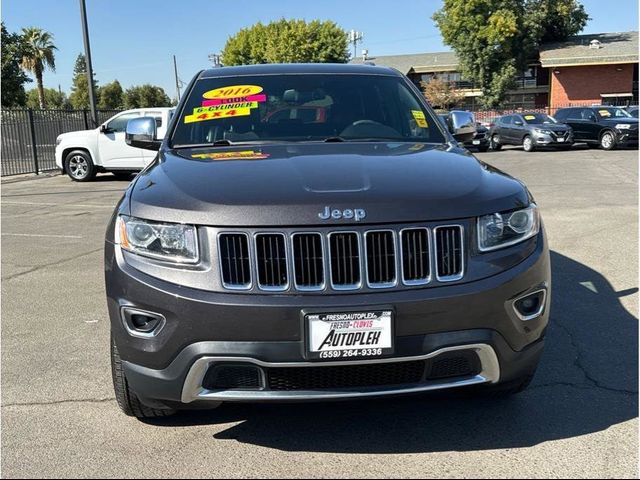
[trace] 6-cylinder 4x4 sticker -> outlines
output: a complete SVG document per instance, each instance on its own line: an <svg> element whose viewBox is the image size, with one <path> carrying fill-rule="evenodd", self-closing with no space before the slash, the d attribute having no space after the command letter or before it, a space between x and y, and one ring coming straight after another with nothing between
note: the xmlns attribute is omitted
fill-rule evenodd
<svg viewBox="0 0 640 480"><path fill-rule="evenodd" d="M266 95L262 93L263 88L255 85L233 85L219 88L205 92L203 95L202 107L195 107L192 114L184 116L184 123L190 123L239 116L247 116L251 114L251 110L258 108L259 103L266 102Z"/></svg>

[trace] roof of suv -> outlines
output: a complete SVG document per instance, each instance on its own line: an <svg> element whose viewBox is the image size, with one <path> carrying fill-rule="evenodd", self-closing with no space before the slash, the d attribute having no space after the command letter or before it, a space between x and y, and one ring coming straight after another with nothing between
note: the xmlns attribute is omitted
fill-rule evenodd
<svg viewBox="0 0 640 480"><path fill-rule="evenodd" d="M293 63L291 64L264 64L224 67L209 69L201 72L200 78L226 77L257 75L290 74L354 74L375 75L398 76L401 74L396 70L391 68L364 64L357 65L353 64L317 63Z"/></svg>

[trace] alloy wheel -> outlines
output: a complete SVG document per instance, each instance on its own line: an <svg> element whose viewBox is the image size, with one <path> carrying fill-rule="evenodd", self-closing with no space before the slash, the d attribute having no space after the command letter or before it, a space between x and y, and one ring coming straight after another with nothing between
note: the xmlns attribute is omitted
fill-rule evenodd
<svg viewBox="0 0 640 480"><path fill-rule="evenodd" d="M87 160L83 156L79 155L75 155L68 161L68 166L69 172L72 177L76 179L82 179L86 177L89 170L89 166Z"/></svg>

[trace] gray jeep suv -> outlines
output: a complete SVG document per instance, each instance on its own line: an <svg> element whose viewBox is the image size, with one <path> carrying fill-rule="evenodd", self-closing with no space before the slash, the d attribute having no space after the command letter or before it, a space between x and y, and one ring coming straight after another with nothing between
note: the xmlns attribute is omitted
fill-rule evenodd
<svg viewBox="0 0 640 480"><path fill-rule="evenodd" d="M412 82L395 70L372 65L265 65L219 68L198 73L189 85L163 141L156 140L154 119L140 118L128 122L127 141L133 146L158 150L157 158L132 182L117 207L106 232L105 255L106 290L111 324L111 357L116 398L124 413L140 417L165 416L185 407L214 407L223 402L317 401L395 395L463 387L505 393L519 392L530 382L542 352L549 315L550 263L546 238L536 202L522 182L476 159L459 144L472 138L475 128L468 113L455 114L449 134Z"/></svg>

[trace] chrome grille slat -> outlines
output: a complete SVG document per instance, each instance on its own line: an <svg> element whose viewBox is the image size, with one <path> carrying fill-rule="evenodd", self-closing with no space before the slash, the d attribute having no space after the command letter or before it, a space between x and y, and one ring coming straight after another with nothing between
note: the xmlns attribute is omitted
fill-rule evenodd
<svg viewBox="0 0 640 480"><path fill-rule="evenodd" d="M286 245L285 235L280 233L260 233L255 235L256 264L258 287L263 290L272 291L281 291L288 289L288 271Z"/></svg>
<svg viewBox="0 0 640 480"><path fill-rule="evenodd" d="M435 248L438 253L437 257L436 274L437 279L442 282L456 281L462 278L464 272L463 239L463 228L459 225L447 225L434 228L435 244Z"/></svg>
<svg viewBox="0 0 640 480"><path fill-rule="evenodd" d="M251 268L250 264L248 235L245 233L226 232L219 235L218 240L218 248L223 286L229 289L245 290L251 288Z"/></svg>
<svg viewBox="0 0 640 480"><path fill-rule="evenodd" d="M289 229L277 231L218 232L218 257L222 288L233 290L260 290L268 292L298 291L303 292L340 291L422 286L432 282L443 283L461 280L465 273L465 238L463 225L453 225L394 227L374 229L305 231L293 232Z"/></svg>

